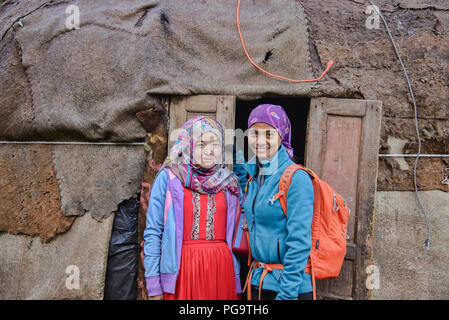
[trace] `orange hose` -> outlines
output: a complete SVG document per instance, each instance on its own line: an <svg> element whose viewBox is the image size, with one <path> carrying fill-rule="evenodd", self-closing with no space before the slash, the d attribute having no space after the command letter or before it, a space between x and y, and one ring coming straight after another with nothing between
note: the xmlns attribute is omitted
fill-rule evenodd
<svg viewBox="0 0 449 320"><path fill-rule="evenodd" d="M315 82L321 80L322 77L326 74L333 64L334 62L333 60L329 60L329 61L326 68L322 74L317 78L316 79L302 80L297 80L282 76L271 73L265 70L259 66L253 61L249 55L245 46L240 27L239 16L240 8L240 4L241 0L238 0L237 11L236 19L237 21L237 26L242 46L245 53L248 59L251 63L254 66L261 71L270 76L285 80L296 83L307 82Z"/></svg>

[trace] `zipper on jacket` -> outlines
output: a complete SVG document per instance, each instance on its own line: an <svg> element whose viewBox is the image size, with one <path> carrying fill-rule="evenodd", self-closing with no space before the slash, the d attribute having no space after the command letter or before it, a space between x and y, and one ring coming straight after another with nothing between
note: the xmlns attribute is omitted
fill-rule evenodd
<svg viewBox="0 0 449 320"><path fill-rule="evenodd" d="M280 246L279 237L277 240L277 252L278 258L280 265L282 262L281 263L280 251Z"/></svg>
<svg viewBox="0 0 449 320"><path fill-rule="evenodd" d="M280 265L281 264L282 264L281 258L280 255L280 242L278 237L277 242L277 252ZM279 281L281 276L282 276L283 269L281 269L277 278L277 281Z"/></svg>
<svg viewBox="0 0 449 320"><path fill-rule="evenodd" d="M255 212L254 208L258 193L259 193L260 189L259 185L258 187L257 185L258 189L255 196L253 200L252 209L252 221L250 230L252 231L254 227L254 233L253 239L254 237L253 243L254 243L252 247L253 247L255 251L256 245L256 236L255 223ZM255 182L256 184L258 183L256 182Z"/></svg>
<svg viewBox="0 0 449 320"><path fill-rule="evenodd" d="M255 224L255 213L254 208L258 193L259 193L260 189L259 185L258 187L259 187L253 200L252 207L252 219L251 228L250 230L252 231Z"/></svg>

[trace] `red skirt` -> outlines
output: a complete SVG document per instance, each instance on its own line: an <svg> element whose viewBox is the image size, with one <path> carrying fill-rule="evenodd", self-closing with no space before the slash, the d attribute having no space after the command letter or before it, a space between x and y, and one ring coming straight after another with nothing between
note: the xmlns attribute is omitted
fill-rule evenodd
<svg viewBox="0 0 449 320"><path fill-rule="evenodd" d="M232 256L227 243L221 240L192 240L183 243L180 268L174 294L164 293L164 300L238 300L240 297L236 293L234 272Z"/></svg>

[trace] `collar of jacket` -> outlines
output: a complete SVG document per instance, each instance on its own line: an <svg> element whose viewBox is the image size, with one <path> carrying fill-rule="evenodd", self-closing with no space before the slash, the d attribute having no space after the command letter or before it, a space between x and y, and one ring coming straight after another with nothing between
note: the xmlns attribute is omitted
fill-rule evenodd
<svg viewBox="0 0 449 320"><path fill-rule="evenodd" d="M270 175L275 173L279 167L281 167L285 162L291 160L285 148L281 145L280 149L272 159L263 161L260 163L264 170L264 175ZM253 178L257 177L259 171L259 167L256 163L256 156L253 156L249 161L244 164L245 169Z"/></svg>

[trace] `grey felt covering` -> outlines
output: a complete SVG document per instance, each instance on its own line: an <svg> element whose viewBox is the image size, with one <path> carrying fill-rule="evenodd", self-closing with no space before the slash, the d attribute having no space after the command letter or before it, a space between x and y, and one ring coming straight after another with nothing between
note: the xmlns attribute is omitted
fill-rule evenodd
<svg viewBox="0 0 449 320"><path fill-rule="evenodd" d="M11 139L35 139L128 141L142 139L146 133L134 114L156 103L150 96L160 94L179 95L202 94L221 94L242 96L268 93L299 95L308 92L313 84L294 84L266 76L250 64L243 51L236 27L236 1L181 1L177 0L155 1L29 1L10 2L0 8L2 65L5 71L0 76L0 114L8 120L0 125L0 137ZM240 16L242 33L250 55L256 63L271 72L296 79L313 79L310 63L306 17L299 1L242 0ZM67 7L71 4L77 5L80 13L80 28L73 30L66 29ZM22 28L15 22L22 16ZM272 53L266 61L267 51Z"/></svg>
<svg viewBox="0 0 449 320"><path fill-rule="evenodd" d="M118 204L124 200L129 199L140 191L141 184L145 162L144 150L142 146L111 146L81 145L76 146L70 145L57 145L53 150L53 163L61 195L61 212L67 216L79 216L89 213L96 221L101 221L109 216L114 211L118 209Z"/></svg>

